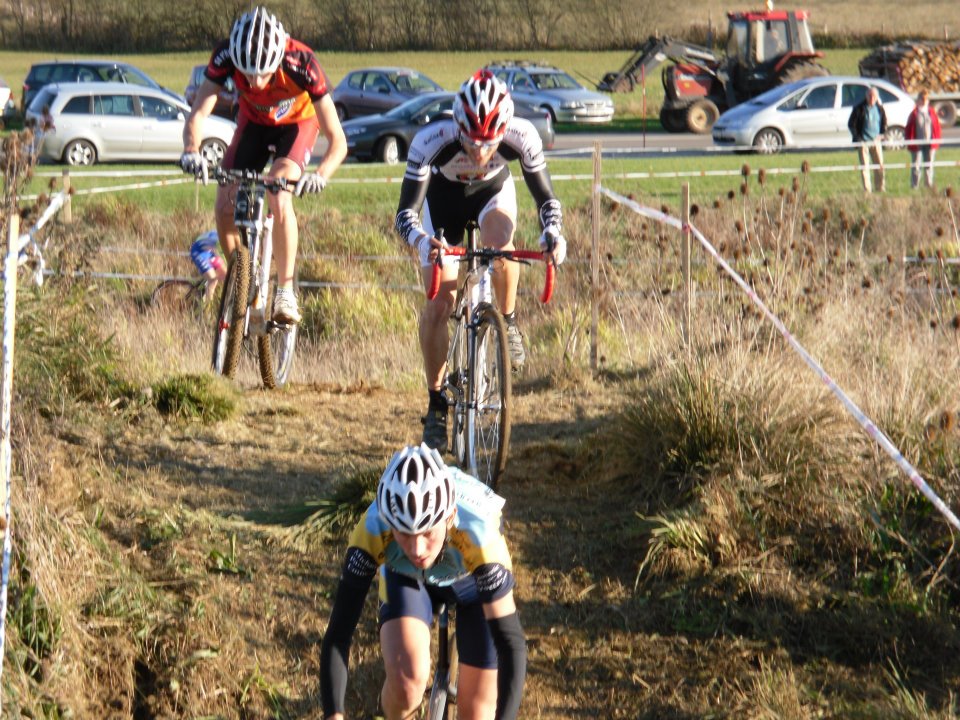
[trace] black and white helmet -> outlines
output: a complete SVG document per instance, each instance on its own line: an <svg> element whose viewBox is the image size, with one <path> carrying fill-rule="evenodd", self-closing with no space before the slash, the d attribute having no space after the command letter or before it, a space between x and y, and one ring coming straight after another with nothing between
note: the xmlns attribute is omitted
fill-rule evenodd
<svg viewBox="0 0 960 720"><path fill-rule="evenodd" d="M229 49L231 59L235 67L241 72L248 75L265 75L275 72L281 63L285 50L287 35L277 18L260 5L240 17L234 24L231 31Z"/></svg>
<svg viewBox="0 0 960 720"><path fill-rule="evenodd" d="M422 443L419 447L408 446L395 453L380 480L377 491L377 504L381 518L394 530L410 534L418 534L426 532L449 518L456 505L456 491L452 474L437 451Z"/></svg>

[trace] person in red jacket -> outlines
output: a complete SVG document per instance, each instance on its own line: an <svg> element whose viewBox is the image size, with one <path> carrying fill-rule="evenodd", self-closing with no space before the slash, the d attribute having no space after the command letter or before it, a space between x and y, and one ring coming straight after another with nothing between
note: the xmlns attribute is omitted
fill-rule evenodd
<svg viewBox="0 0 960 720"><path fill-rule="evenodd" d="M933 163L935 152L938 148L941 135L941 128L938 116L929 103L929 94L927 90L921 90L918 95L916 108L911 112L906 125L905 134L911 156L911 188L916 188L920 185L921 174L926 187L933 187L934 167ZM917 141L912 144L908 141Z"/></svg>

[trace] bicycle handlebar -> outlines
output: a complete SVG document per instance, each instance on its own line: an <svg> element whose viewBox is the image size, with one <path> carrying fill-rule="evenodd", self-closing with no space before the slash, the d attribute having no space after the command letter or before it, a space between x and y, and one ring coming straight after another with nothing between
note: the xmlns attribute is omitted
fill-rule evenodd
<svg viewBox="0 0 960 720"><path fill-rule="evenodd" d="M283 177L272 177L256 171L247 169L241 170L237 169L225 170L218 166L214 171L213 176L219 185L225 185L231 182L240 184L247 183L262 185L266 190L276 193L282 191L294 192L295 182Z"/></svg>
<svg viewBox="0 0 960 720"><path fill-rule="evenodd" d="M439 292L441 263L444 253L465 257L469 254L489 259L500 258L513 261L540 260L546 264L546 270L544 288L540 298L541 302L545 304L549 302L552 296L555 284L555 274L556 268L548 253L529 250L518 250L506 251L489 248L479 249L471 253L464 247L451 246L439 249L437 259L433 266L431 284L427 294L429 300L434 299Z"/></svg>

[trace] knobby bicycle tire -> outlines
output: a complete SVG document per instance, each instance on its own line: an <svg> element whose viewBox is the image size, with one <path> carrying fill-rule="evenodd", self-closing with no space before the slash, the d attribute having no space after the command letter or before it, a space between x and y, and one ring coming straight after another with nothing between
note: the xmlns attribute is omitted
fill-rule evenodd
<svg viewBox="0 0 960 720"><path fill-rule="evenodd" d="M284 386L288 380L292 369L298 326L294 324L276 324L269 329L266 335L258 336L257 341L257 351L261 377L266 388L273 389Z"/></svg>
<svg viewBox="0 0 960 720"><path fill-rule="evenodd" d="M495 490L500 476L506 467L511 428L511 406L512 385L506 326L501 314L492 305L478 307L476 311L477 323L474 359L468 381L468 392L475 410L472 435L470 442L478 479Z"/></svg>
<svg viewBox="0 0 960 720"><path fill-rule="evenodd" d="M245 320L249 297L250 277L251 272L249 254L246 247L239 245L233 253L224 285L214 339L213 356L213 368L215 372L231 379L235 376L242 348Z"/></svg>

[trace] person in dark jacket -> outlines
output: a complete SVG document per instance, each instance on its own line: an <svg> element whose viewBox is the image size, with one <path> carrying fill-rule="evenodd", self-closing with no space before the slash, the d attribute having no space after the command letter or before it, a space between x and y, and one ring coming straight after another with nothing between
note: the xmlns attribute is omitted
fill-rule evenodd
<svg viewBox="0 0 960 720"><path fill-rule="evenodd" d="M871 168L873 172L873 184L879 192L884 192L885 186L883 159L882 140L887 130L887 121L883 107L879 102L879 94L874 86L867 90L864 100L852 110L848 123L848 127L851 133L853 142L859 144L858 148L864 189L868 193L872 192Z"/></svg>

